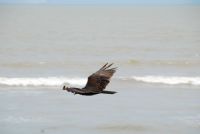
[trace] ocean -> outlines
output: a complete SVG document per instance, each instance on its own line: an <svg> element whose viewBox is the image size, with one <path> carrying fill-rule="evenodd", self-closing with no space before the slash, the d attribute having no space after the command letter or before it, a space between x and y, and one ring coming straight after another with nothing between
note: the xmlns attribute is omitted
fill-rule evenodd
<svg viewBox="0 0 200 134"><path fill-rule="evenodd" d="M200 132L200 36L200 6L72 6L50 5L0 5L0 133L8 134L15 133L19 134L32 133L79 133L84 134L117 133L166 134L170 133L197 134ZM75 95L61 90L63 85L79 87L83 87L87 81L87 77L99 69L105 62L113 63L118 69L107 88L108 90L117 91L118 93L114 95L97 95L89 97Z"/></svg>

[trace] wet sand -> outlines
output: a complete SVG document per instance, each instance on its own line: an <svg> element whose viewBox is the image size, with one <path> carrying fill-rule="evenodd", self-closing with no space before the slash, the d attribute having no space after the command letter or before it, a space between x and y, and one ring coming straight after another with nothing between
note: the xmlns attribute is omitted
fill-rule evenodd
<svg viewBox="0 0 200 134"><path fill-rule="evenodd" d="M199 108L200 100L199 98L200 90L188 87L180 88L181 87L167 86L157 87L150 85L134 85L136 86L127 85L127 87L123 88L123 84L115 86L109 86L108 89L118 91L118 93L114 95L104 95L86 96L74 95L60 89L60 87L52 88L44 88L12 87L0 88L0 133L9 134L13 133L18 134L25 134L46 133L51 134L55 133L60 134L65 133L84 134L119 133L125 133L130 134L134 133L149 134L149 133L156 134L174 133L189 134L198 134L200 131L200 106Z"/></svg>

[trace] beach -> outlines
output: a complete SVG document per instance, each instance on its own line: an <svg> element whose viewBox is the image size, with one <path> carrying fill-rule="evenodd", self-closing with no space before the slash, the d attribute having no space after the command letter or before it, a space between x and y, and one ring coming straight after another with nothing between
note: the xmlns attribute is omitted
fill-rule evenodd
<svg viewBox="0 0 200 134"><path fill-rule="evenodd" d="M99 134L103 133L110 134L123 133L130 134L134 133L145 134L167 134L171 133L192 134L198 134L200 131L200 60L200 26L199 6L110 6L79 6L25 5L0 5L0 42L0 133L5 134L23 134L28 133L33 134L37 133L60 134L66 133L83 134ZM63 85L70 87L84 87L87 81L87 77L98 70L105 62L114 63L113 67L118 67L117 71L114 75L106 89L117 92L115 95L108 95L102 94L91 96L86 96L76 95L62 90Z"/></svg>
<svg viewBox="0 0 200 134"><path fill-rule="evenodd" d="M41 88L37 89L33 88L1 88L0 93L0 104L1 108L0 117L0 127L1 133L11 134L12 133L20 134L25 133L77 133L90 134L94 133L98 134L103 133L124 133L159 134L176 133L187 134L191 133L196 134L200 131L199 98L200 90L197 88L186 87L188 88L172 87L154 87L147 85L136 84L127 86L127 84L118 84L115 80L107 89L117 91L118 93L114 95L106 95L86 96L74 95L65 91L62 91L61 88Z"/></svg>

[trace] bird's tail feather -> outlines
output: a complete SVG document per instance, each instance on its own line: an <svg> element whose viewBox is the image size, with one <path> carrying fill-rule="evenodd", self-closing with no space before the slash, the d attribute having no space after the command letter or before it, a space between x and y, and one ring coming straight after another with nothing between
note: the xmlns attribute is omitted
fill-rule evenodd
<svg viewBox="0 0 200 134"><path fill-rule="evenodd" d="M107 91L105 90L100 93L107 94L114 94L118 92L113 91Z"/></svg>

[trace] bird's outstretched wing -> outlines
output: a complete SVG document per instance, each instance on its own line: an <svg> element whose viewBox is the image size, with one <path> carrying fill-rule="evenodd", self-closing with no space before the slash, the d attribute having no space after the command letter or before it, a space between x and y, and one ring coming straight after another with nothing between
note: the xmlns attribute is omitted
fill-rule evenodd
<svg viewBox="0 0 200 134"><path fill-rule="evenodd" d="M110 81L110 79L116 71L117 68L109 68L114 64L110 64L106 63L104 66L99 69L99 70L88 77L88 80L86 85L83 89L84 91L94 93L99 93L103 91Z"/></svg>

